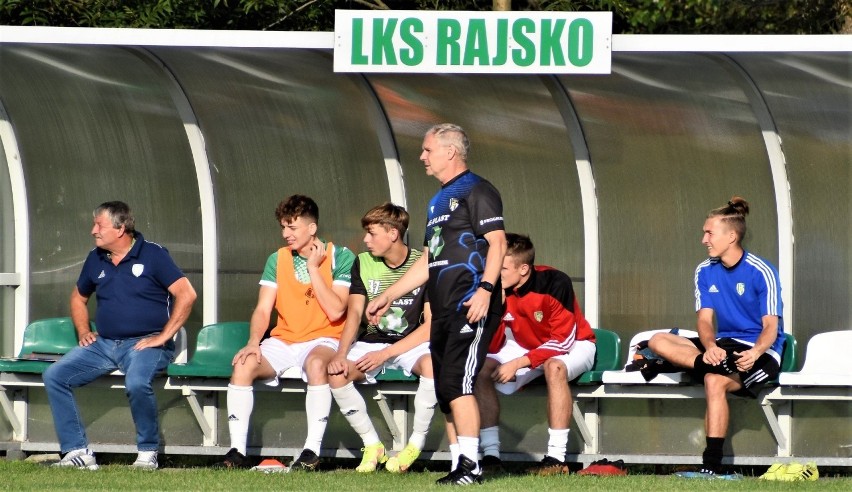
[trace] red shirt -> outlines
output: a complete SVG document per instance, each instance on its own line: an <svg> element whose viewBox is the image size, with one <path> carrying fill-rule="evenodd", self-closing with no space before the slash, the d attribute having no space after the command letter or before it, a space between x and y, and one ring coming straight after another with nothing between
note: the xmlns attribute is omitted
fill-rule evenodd
<svg viewBox="0 0 852 492"><path fill-rule="evenodd" d="M516 289L506 291L506 308L501 325L494 337L489 348L490 353L497 353L505 343L505 329L509 328L516 342L528 351L526 355L530 360L532 368L538 367L551 357L569 353L576 340L596 341L594 333L584 316L577 302L570 277L564 273L551 267L537 265L533 269L529 278L523 285Z"/></svg>

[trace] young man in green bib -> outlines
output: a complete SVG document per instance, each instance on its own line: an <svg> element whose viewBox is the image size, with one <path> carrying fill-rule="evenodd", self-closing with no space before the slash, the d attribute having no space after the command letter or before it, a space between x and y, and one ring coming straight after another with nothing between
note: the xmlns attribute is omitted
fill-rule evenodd
<svg viewBox="0 0 852 492"><path fill-rule="evenodd" d="M358 255L353 264L346 320L336 354L328 365L329 381L332 394L346 419L364 442L364 455L357 472L374 472L379 464L387 462L385 468L394 473L405 472L420 454L437 404L429 345L431 318L428 302L424 300L424 289L419 287L397 299L376 324L367 323L363 316L367 303L382 293L405 273L422 255L421 251L409 247L403 241L409 222L409 215L404 208L387 202L368 211L361 221L365 233L364 242L368 251ZM403 370L406 375L416 374L421 377L414 401L415 410L413 431L407 446L396 456L389 459L367 412L365 400L354 386L354 382L375 383L375 376L387 368Z"/></svg>

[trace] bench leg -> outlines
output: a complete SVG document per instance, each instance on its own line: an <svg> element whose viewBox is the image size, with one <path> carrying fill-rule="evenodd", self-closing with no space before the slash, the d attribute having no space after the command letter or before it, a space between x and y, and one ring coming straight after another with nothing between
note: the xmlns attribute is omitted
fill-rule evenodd
<svg viewBox="0 0 852 492"><path fill-rule="evenodd" d="M777 445L777 457L788 457L792 454L790 437L792 429L792 419L791 415L792 405L792 401L786 400L778 404L774 404L768 399L764 397L761 401L761 408L763 412ZM778 410L777 416L773 409L772 406L777 406Z"/></svg>
<svg viewBox="0 0 852 492"><path fill-rule="evenodd" d="M408 397L404 395L391 395L389 398L379 391L374 398L375 399L393 439L392 449L396 451L402 450L405 446L409 437L408 433L409 423Z"/></svg>
<svg viewBox="0 0 852 492"><path fill-rule="evenodd" d="M204 402L203 406L199 401L198 394L194 391L190 389L184 389L183 393L186 397L195 418L203 434L203 446L216 446L218 443L218 408L215 402L216 395L211 392L206 392L203 398Z"/></svg>
<svg viewBox="0 0 852 492"><path fill-rule="evenodd" d="M0 386L0 406L11 425L13 430L13 440L18 441L26 440L26 400L23 396L25 390L21 389L12 390L13 399L9 398L8 390L4 387Z"/></svg>
<svg viewBox="0 0 852 492"><path fill-rule="evenodd" d="M599 422L598 413L598 399L582 399L582 407L578 404L581 402L574 398L573 405L572 416L583 439L584 443L583 454L597 454L599 446L598 437ZM581 409L588 409L585 412Z"/></svg>

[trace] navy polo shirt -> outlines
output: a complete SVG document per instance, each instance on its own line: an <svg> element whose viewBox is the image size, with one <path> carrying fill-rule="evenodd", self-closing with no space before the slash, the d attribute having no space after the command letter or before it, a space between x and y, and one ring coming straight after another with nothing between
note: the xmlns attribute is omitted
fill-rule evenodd
<svg viewBox="0 0 852 492"><path fill-rule="evenodd" d="M135 234L136 240L127 256L122 259L118 265L113 265L106 250L96 247L88 255L77 283L77 288L81 295L88 297L95 292L97 302L96 323L98 334L106 339L121 339L143 336L162 331L170 316L171 298L167 288L184 275L174 262L166 249L158 244L146 241L138 230Z"/></svg>

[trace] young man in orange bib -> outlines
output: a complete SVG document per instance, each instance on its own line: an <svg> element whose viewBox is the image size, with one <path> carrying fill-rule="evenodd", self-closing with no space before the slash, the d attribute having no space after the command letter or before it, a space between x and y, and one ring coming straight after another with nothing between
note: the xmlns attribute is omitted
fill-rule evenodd
<svg viewBox="0 0 852 492"><path fill-rule="evenodd" d="M350 271L355 255L347 249L319 239L317 235L319 213L316 203L308 196L294 195L279 203L276 214L286 245L268 257L260 283L258 302L251 318L248 344L236 354L232 362L234 367L227 394L229 428L232 447L220 465L232 468L245 468L250 466L246 453L249 420L253 407L253 382L260 379L274 386L278 384L278 377L291 367L301 367L302 378L307 384L306 406L307 424L307 437L302 454L290 465L293 470L314 470L318 467L321 443L327 424L332 398L328 383L327 365L336 352L345 317L350 285ZM269 338L262 339L269 326L273 307L278 314L278 320Z"/></svg>

